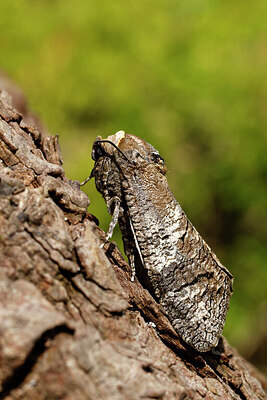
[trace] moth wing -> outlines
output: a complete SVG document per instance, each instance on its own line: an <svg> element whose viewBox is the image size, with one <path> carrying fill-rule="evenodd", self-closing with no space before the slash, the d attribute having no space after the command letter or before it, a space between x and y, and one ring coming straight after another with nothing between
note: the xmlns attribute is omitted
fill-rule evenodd
<svg viewBox="0 0 267 400"><path fill-rule="evenodd" d="M176 260L163 268L159 285L161 292L159 300L163 307L166 311L173 326L183 340L191 345L199 351L206 352L217 345L224 326L232 291L232 276L221 264L209 248L205 252L205 256L201 258L189 258L178 252Z"/></svg>

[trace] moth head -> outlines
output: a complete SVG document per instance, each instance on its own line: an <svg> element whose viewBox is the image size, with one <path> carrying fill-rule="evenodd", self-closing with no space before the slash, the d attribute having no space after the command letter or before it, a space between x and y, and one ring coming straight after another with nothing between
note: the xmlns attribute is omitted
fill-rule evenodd
<svg viewBox="0 0 267 400"><path fill-rule="evenodd" d="M154 167L165 176L167 169L164 160L153 146L141 139L133 135L127 134L123 131L119 131L113 135L109 135L107 139L102 139L99 135L96 139L93 146L92 157L96 162L101 157L107 157L114 158L118 164L127 163L139 168Z"/></svg>
<svg viewBox="0 0 267 400"><path fill-rule="evenodd" d="M115 134L116 135L111 135L106 139L102 139L102 137L98 136L95 140L93 144L92 151L91 155L93 160L96 161L100 158L103 157L113 157L117 150L125 159L129 161L122 151L119 149L118 145L120 141L125 135L124 131L120 131Z"/></svg>

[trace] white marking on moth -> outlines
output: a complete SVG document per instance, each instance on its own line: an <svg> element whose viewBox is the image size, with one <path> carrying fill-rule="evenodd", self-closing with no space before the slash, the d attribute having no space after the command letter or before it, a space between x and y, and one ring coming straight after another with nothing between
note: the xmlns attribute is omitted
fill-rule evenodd
<svg viewBox="0 0 267 400"><path fill-rule="evenodd" d="M125 132L121 130L115 133L116 140L116 142L117 140L116 145L119 146L120 142L125 136Z"/></svg>

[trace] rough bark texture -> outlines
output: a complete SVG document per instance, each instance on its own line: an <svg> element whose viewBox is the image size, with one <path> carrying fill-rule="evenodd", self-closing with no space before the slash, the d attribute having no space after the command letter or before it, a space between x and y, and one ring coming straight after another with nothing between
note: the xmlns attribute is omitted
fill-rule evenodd
<svg viewBox="0 0 267 400"><path fill-rule="evenodd" d="M57 137L44 137L38 130L27 125L20 114L10 105L8 96L3 91L0 96L0 304L0 399L105 399L109 400L142 399L264 399L264 378L230 346L223 337L220 343L220 352L200 354L182 343L158 304L137 280L130 282L131 273L129 267L114 244L105 244L105 251L99 247L104 233L97 227L95 218L87 213L88 199L75 182L69 184L62 167L59 145Z"/></svg>

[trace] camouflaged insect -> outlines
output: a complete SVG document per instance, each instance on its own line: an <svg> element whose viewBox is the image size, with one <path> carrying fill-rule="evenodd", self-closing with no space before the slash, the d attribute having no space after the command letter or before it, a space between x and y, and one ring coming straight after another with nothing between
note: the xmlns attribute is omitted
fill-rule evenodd
<svg viewBox="0 0 267 400"><path fill-rule="evenodd" d="M117 221L122 232L125 251L133 271L159 302L165 311L174 328L184 341L200 352L206 352L217 345L223 329L231 295L233 278L229 271L224 267L190 222L168 186L164 161L155 148L138 137L120 131L104 140L98 136L93 144L92 157L95 163L91 176L95 177L96 188L104 197L109 213L113 214L106 239L110 238Z"/></svg>

